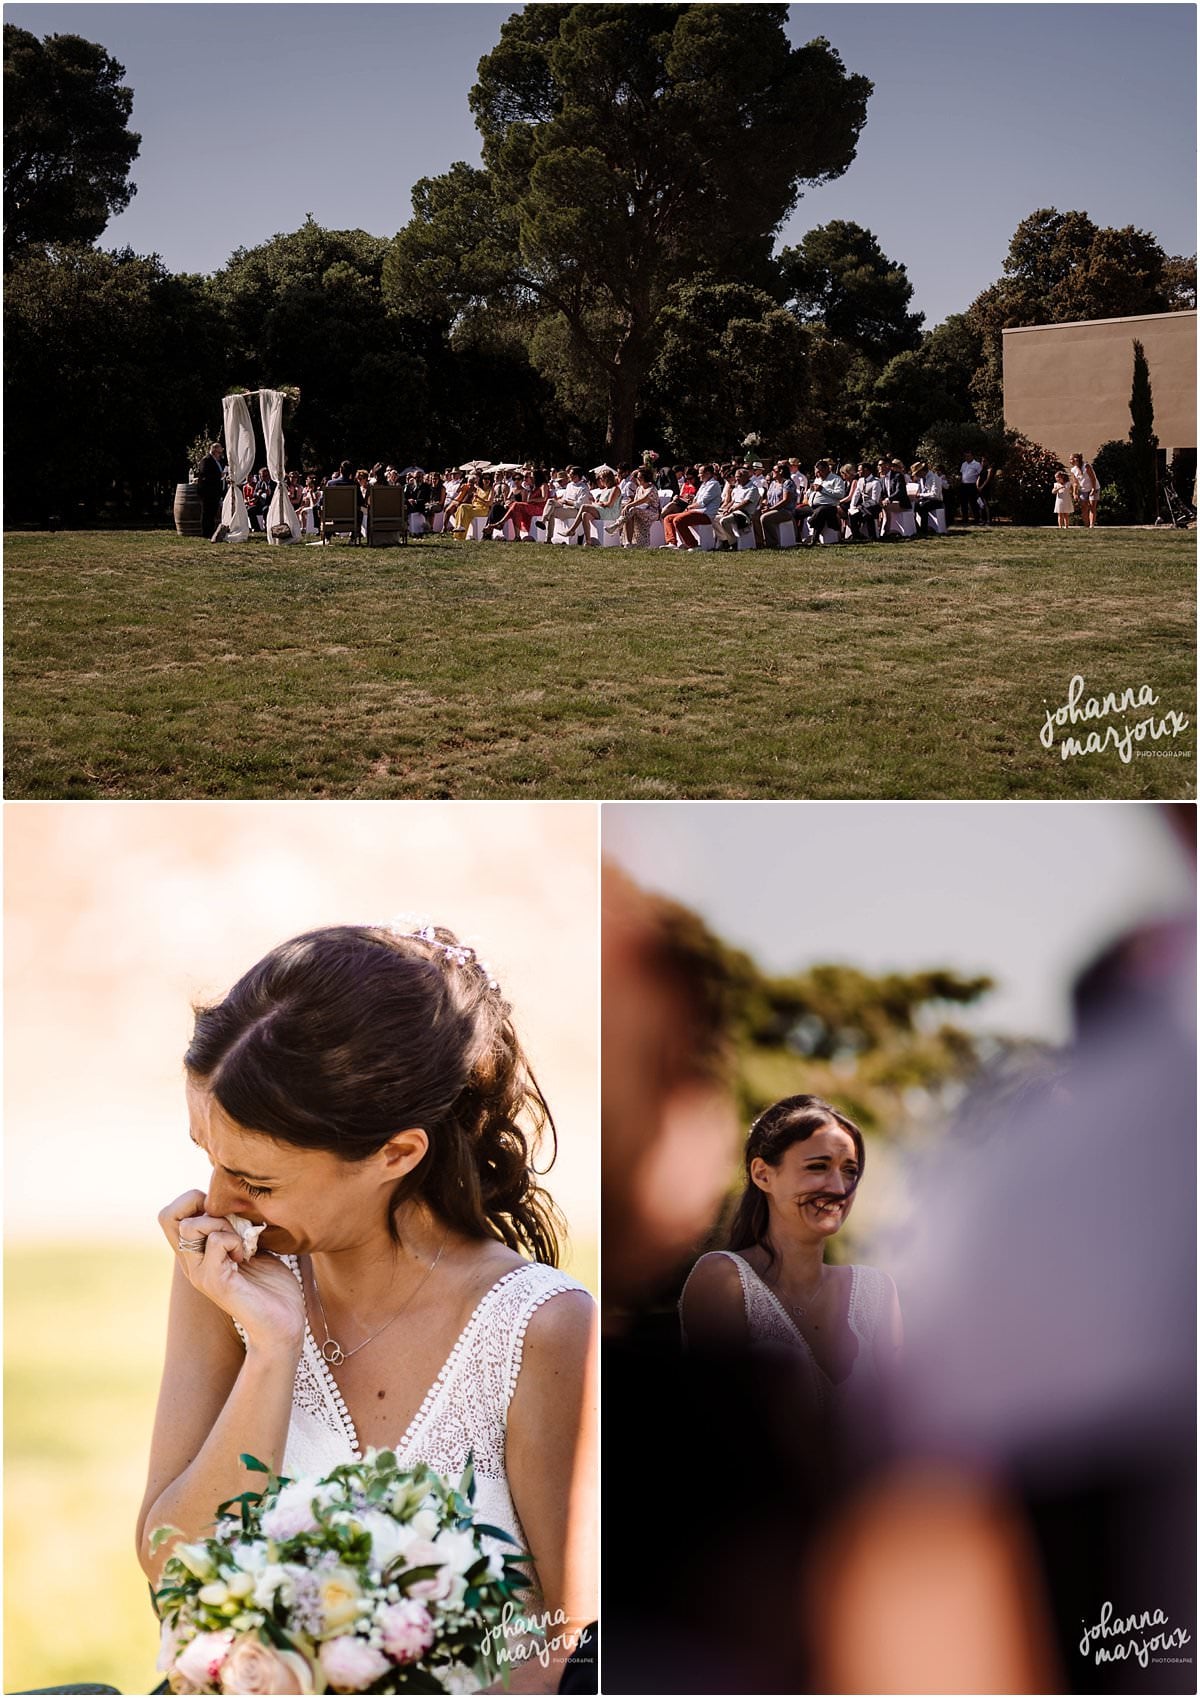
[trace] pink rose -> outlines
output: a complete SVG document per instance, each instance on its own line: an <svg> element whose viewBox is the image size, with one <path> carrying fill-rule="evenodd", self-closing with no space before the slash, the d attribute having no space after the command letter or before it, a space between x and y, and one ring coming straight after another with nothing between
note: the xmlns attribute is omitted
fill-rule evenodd
<svg viewBox="0 0 1200 1698"><path fill-rule="evenodd" d="M196 1688L215 1684L219 1679L220 1671L235 1637L231 1628L214 1632L203 1632L192 1639L176 1658L175 1669L182 1678Z"/></svg>
<svg viewBox="0 0 1200 1698"><path fill-rule="evenodd" d="M347 1634L322 1643L319 1653L320 1662L330 1687L335 1691L348 1692L361 1691L388 1671L390 1664L381 1653L363 1639Z"/></svg>
<svg viewBox="0 0 1200 1698"><path fill-rule="evenodd" d="M296 1652L278 1651L264 1644L254 1635L245 1635L236 1641L222 1667L220 1676L222 1692L229 1694L312 1694L314 1690L312 1671L305 1658Z"/></svg>
<svg viewBox="0 0 1200 1698"><path fill-rule="evenodd" d="M422 1603L410 1601L389 1605L378 1614L377 1623L381 1630L385 1652L397 1663L403 1664L416 1661L429 1650L433 1643L435 1634L432 1618Z"/></svg>

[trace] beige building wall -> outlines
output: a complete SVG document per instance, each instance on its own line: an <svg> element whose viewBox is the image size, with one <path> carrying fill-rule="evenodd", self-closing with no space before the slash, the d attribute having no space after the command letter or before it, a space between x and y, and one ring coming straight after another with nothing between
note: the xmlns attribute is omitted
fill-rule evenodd
<svg viewBox="0 0 1200 1698"><path fill-rule="evenodd" d="M1196 312L1191 311L1008 329L1003 332L1003 379L1005 424L1067 460L1072 451L1090 457L1107 441L1127 438L1131 422L1129 410L1134 339L1142 342L1149 366L1154 406L1154 427L1160 446L1169 451L1197 446Z"/></svg>

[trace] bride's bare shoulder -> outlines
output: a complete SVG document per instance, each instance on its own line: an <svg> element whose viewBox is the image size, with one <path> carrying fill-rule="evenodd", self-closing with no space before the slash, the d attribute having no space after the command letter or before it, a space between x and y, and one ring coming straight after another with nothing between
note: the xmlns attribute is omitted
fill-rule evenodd
<svg viewBox="0 0 1200 1698"><path fill-rule="evenodd" d="M686 1280L681 1299L681 1318L689 1343L729 1343L744 1340L746 1331L744 1305L740 1272L732 1256L722 1252L710 1252L697 1260Z"/></svg>

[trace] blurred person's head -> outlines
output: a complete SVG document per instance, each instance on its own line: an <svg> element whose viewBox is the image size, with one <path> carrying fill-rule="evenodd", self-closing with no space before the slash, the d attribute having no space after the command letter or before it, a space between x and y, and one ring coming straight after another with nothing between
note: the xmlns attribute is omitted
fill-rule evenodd
<svg viewBox="0 0 1200 1698"><path fill-rule="evenodd" d="M848 1216L865 1167L865 1144L860 1128L825 1101L807 1094L782 1099L763 1112L751 1126L744 1153L746 1184L730 1228L728 1247L734 1251L761 1246L773 1263L782 1241L823 1241L837 1234Z"/></svg>
<svg viewBox="0 0 1200 1698"><path fill-rule="evenodd" d="M401 1212L413 1205L469 1238L492 1238L555 1265L560 1222L531 1165L542 1128L553 1121L513 1026L510 1005L475 953L442 927L410 935L370 926L334 926L300 935L271 950L217 1003L196 1009L194 1035L184 1058L192 1134L215 1167L205 1206L213 1215L247 1214L266 1223L263 1247L279 1253L343 1248L380 1229L399 1245Z"/></svg>
<svg viewBox="0 0 1200 1698"><path fill-rule="evenodd" d="M620 1309L652 1292L676 1270L714 1224L736 1149L737 1125L729 1085L730 976L716 941L698 918L680 905L644 892L616 868L606 864L602 877L603 907L602 1177L606 1300Z"/></svg>

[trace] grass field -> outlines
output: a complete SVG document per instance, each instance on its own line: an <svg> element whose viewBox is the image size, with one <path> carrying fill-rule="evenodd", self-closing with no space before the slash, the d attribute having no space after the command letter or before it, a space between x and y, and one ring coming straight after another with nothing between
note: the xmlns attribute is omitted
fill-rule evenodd
<svg viewBox="0 0 1200 1698"><path fill-rule="evenodd" d="M5 1256L5 1571L4 1692L89 1681L112 1685L129 1694L148 1693L162 1678L154 1672L159 1636L145 1580L134 1553L134 1529L144 1489L165 1330L172 1262L165 1246L126 1249L72 1244L8 1247ZM596 1244L571 1244L565 1267L595 1293L598 1289Z"/></svg>
<svg viewBox="0 0 1200 1698"><path fill-rule="evenodd" d="M998 529L888 546L714 555L422 541L406 549L219 547L165 533L11 534L6 542L7 797L1184 797L1194 795L1194 536L1169 531ZM1063 704L1075 673L1093 695L1149 684L1160 705L1116 720L1175 709L1190 720L1182 736L1139 746L1126 764L1113 749L1064 761L1038 742L1046 710Z"/></svg>

